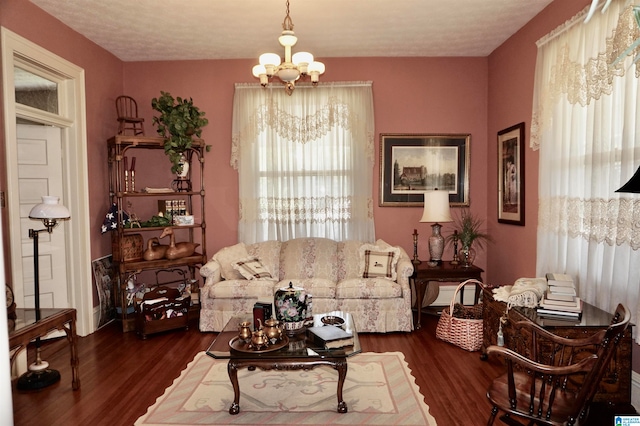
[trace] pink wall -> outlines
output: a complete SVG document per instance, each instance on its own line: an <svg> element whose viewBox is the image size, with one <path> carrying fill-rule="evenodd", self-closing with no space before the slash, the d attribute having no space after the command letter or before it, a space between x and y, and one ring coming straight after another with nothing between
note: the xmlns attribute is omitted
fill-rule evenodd
<svg viewBox="0 0 640 426"><path fill-rule="evenodd" d="M559 0L554 2L511 38L486 58L324 58L328 68L323 81L373 80L376 121L376 152L379 152L379 133L471 133L470 199L472 212L486 219L487 227L496 240L485 253L480 253L476 263L486 269L487 281L505 285L522 276L535 274L535 249L537 205L537 152L526 149L526 227L497 224L497 157L496 134L500 130L524 120L528 136L530 122L534 68L536 52L535 41L589 4L588 0ZM110 253L109 237L99 234L99 225L108 206L107 183L106 139L114 134L116 126L113 100L121 93L131 94L139 101L142 116L146 118L148 134L152 134L150 100L164 89L176 96L191 97L206 112L210 123L202 135L214 149L206 156L207 222L207 244L209 256L222 247L236 242L238 206L237 195L237 173L229 166L233 91L235 82L253 82L250 72L253 60L124 63L25 0L0 3L0 24L85 69L87 101L87 119L91 215L92 259ZM416 227L420 235L420 257L426 259L426 240L431 230L428 224L419 224L420 208L394 207L378 207L379 181L378 155L373 169L376 231L377 237L402 246L411 255L413 251L411 234ZM453 230L448 223L443 230L445 236Z"/></svg>
<svg viewBox="0 0 640 426"><path fill-rule="evenodd" d="M91 257L94 259L110 253L111 246L109 237L100 235L100 227L108 205L107 154L106 141L115 131L116 116L114 99L122 92L122 61L66 26L26 0L0 1L0 24L17 34L61 57L85 70L88 157L89 169L89 189L91 224ZM7 191L5 173L0 179L2 190ZM0 147L4 147L4 126L0 130L2 137L2 143Z"/></svg>
<svg viewBox="0 0 640 426"><path fill-rule="evenodd" d="M537 52L536 41L576 14L591 2L587 0L557 0L552 3L489 56L488 105L488 159L487 163L488 175L487 213L489 229L497 243L492 246L489 255L487 280L493 284L512 284L515 279L522 277L534 277L536 273L536 240L538 197L538 170L539 154L528 147L532 111L533 83ZM497 223L497 190L497 132L520 122L525 122L525 227Z"/></svg>
<svg viewBox="0 0 640 426"><path fill-rule="evenodd" d="M379 133L471 133L471 209L479 215L485 216L487 195L486 152L487 58L323 58L328 70L321 78L325 81L373 81L374 103L376 122L375 150L379 153ZM190 97L207 115L210 124L203 130L203 138L214 147L206 156L207 232L207 249L209 257L222 247L237 242L238 191L237 172L230 167L231 124L234 82L255 82L251 74L252 60L225 60L219 61L152 62L125 63L124 68L124 88L126 93L137 99L146 122L150 123L153 116L149 101L159 95L161 90L170 92L173 96ZM379 155L373 168L376 235L392 244L402 245L409 254L413 253L412 232L417 227L420 235L420 257L426 260L426 240L431 231L429 224L420 224L421 207L378 207L379 181ZM486 256L480 255L477 262L484 267ZM444 229L445 234L451 233L451 228L448 224Z"/></svg>

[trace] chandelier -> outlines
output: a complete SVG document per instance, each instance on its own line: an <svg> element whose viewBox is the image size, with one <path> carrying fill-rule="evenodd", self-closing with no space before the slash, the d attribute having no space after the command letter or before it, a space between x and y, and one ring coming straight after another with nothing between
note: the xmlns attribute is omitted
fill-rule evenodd
<svg viewBox="0 0 640 426"><path fill-rule="evenodd" d="M281 35L278 40L281 45L285 48L285 57L283 62L278 54L272 53L264 53L259 58L259 64L254 66L252 71L254 76L259 78L262 86L266 87L273 76L276 76L284 83L286 94L291 95L295 87L295 82L302 77L309 76L313 85L316 86L319 80L319 75L324 73L325 67L323 63L315 61L313 55L308 52L300 52L296 53L292 56L291 48L296 44L297 38L294 34L293 27L293 23L289 15L289 1L287 0L286 5L286 15L282 24L283 30Z"/></svg>

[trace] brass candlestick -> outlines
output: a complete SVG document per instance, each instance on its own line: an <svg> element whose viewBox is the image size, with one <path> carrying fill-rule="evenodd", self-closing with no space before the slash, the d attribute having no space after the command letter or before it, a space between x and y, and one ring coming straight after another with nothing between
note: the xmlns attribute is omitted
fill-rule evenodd
<svg viewBox="0 0 640 426"><path fill-rule="evenodd" d="M458 251L458 231L454 229L453 239L453 243L454 249L453 258L451 262L452 265L457 265L459 264Z"/></svg>
<svg viewBox="0 0 640 426"><path fill-rule="evenodd" d="M413 259L412 263L416 265L421 263L421 262L418 258L418 236L417 229L414 229L413 237L414 251Z"/></svg>

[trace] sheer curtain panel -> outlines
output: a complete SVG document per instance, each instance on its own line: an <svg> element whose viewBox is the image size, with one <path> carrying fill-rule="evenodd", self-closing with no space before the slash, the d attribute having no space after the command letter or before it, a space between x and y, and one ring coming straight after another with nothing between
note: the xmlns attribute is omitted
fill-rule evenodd
<svg viewBox="0 0 640 426"><path fill-rule="evenodd" d="M618 303L624 303L635 313L631 321L637 323L640 277L640 201L639 195L615 193L634 173L640 164L640 136L638 68L632 65L632 55L624 62L611 66L615 60L640 34L630 6L625 7L624 2L613 2L604 14L597 12L587 24L583 23L587 9L538 42L531 135L531 148L540 150L539 183L539 217L537 243L537 274L541 276L548 272L565 272L575 277L581 299L613 313Z"/></svg>
<svg viewBox="0 0 640 426"><path fill-rule="evenodd" d="M299 237L324 237L339 241L348 240L374 241L373 203L374 123L372 82L351 83L321 83L316 87L296 84L296 90L290 97L278 84L266 88L253 84L236 84L234 98L231 165L239 171L239 241L250 243L275 239L283 241Z"/></svg>

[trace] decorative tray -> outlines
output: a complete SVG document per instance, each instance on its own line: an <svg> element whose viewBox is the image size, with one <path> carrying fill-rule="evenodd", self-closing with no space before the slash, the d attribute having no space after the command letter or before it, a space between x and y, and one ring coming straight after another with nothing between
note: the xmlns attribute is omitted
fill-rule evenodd
<svg viewBox="0 0 640 426"><path fill-rule="evenodd" d="M275 351L283 348L289 344L289 338L285 335L283 335L280 340L273 344L270 344L267 348L261 349L254 349L247 343L242 340L237 336L231 339L228 345L234 350L245 353L265 353Z"/></svg>

